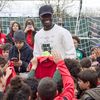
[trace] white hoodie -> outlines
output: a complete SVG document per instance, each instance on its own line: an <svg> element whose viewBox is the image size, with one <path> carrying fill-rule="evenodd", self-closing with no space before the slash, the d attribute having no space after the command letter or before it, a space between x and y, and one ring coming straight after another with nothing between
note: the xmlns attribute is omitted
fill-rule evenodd
<svg viewBox="0 0 100 100"><path fill-rule="evenodd" d="M33 51L34 56L41 56L43 52L43 48L49 49L48 48L48 44L52 50L56 50L57 51L61 54L63 58L76 58L76 53L74 45L72 38L72 37L69 31L62 27L55 24L53 28L50 30L46 31L42 28L40 31L39 30L35 36L34 49L34 53ZM44 45L47 47L43 47L43 43Z"/></svg>

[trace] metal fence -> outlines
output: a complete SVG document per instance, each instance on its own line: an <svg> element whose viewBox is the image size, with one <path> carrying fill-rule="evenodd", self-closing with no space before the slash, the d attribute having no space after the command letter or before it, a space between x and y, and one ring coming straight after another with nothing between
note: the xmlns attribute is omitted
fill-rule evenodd
<svg viewBox="0 0 100 100"><path fill-rule="evenodd" d="M53 21L55 21L53 22L63 26L63 27L67 29L72 33L70 34L75 34L80 37L81 41L81 43L80 48L84 50L88 56L90 53L91 45L93 40L88 37L89 36L88 32L90 31L91 19L89 18L84 18L84 17L80 19L79 25L79 29L76 34L75 31L76 27L77 19L76 17L69 17L63 18L62 22L59 21L58 18L56 18L54 17ZM1 17L0 20L0 24L2 25L2 29L5 34L8 34L9 33L9 29L10 21L14 21L12 20L19 22L23 30L25 21L27 18L28 17ZM40 19L37 17L31 19L35 20L34 21L35 25L37 29L41 29L42 25Z"/></svg>

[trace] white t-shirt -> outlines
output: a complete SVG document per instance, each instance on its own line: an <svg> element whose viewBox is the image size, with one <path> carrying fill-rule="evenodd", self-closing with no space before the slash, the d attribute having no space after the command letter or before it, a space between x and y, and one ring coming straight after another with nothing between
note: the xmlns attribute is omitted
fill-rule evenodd
<svg viewBox="0 0 100 100"><path fill-rule="evenodd" d="M50 49L55 50L56 50L61 54L63 58L76 58L76 53L74 45L72 38L72 37L69 31L62 27L55 24L53 28L50 30L46 31L42 28L40 31L39 30L35 36L34 49L34 53L33 51L34 56L41 56L44 50L45 51L46 51Z"/></svg>

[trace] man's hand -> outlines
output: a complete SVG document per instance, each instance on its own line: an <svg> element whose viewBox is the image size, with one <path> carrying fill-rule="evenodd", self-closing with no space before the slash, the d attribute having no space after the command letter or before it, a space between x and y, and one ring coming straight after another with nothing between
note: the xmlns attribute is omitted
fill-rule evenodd
<svg viewBox="0 0 100 100"><path fill-rule="evenodd" d="M52 55L55 63L57 63L61 60L63 60L60 53L56 51L51 51L51 55Z"/></svg>
<svg viewBox="0 0 100 100"><path fill-rule="evenodd" d="M35 70L36 70L38 62L37 63L37 58L35 56L31 61L32 65L32 69Z"/></svg>
<svg viewBox="0 0 100 100"><path fill-rule="evenodd" d="M6 75L7 79L11 74L12 72L12 70L9 66L6 70Z"/></svg>
<svg viewBox="0 0 100 100"><path fill-rule="evenodd" d="M100 48L96 48L95 47L94 52L96 55L96 57L100 57Z"/></svg>

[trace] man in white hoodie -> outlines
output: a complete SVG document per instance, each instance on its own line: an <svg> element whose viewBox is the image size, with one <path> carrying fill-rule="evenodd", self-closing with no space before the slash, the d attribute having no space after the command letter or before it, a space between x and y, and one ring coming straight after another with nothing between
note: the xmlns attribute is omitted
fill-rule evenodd
<svg viewBox="0 0 100 100"><path fill-rule="evenodd" d="M44 51L48 51L50 52L51 50L55 50L61 53L62 57L64 58L68 57L66 58L76 58L76 54L74 44L72 38L72 37L69 31L62 27L52 23L53 15L53 8L49 5L43 5L45 6L40 7L39 12L39 16L41 21L43 25L43 27L40 31L39 30L35 36L34 50L33 54L35 55L33 56L40 56L42 55Z"/></svg>

